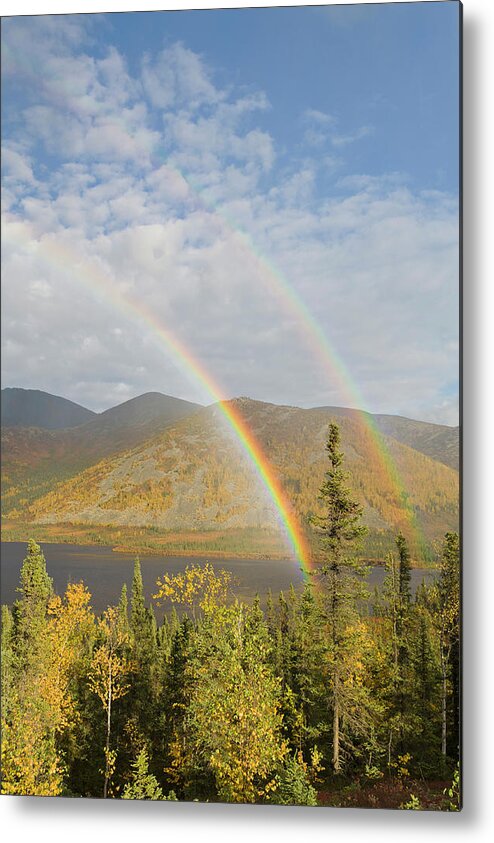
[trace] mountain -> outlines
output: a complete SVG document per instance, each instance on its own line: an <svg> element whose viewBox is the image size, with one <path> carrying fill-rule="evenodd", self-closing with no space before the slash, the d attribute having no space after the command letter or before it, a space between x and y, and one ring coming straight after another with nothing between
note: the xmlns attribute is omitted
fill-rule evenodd
<svg viewBox="0 0 494 843"><path fill-rule="evenodd" d="M459 428L425 422L392 415L380 414L371 414L347 408L335 407L320 407L315 409L332 414L336 417L346 416L355 418L363 416L373 423L381 433L392 437L398 441L448 466L458 470L459 466Z"/></svg>
<svg viewBox="0 0 494 843"><path fill-rule="evenodd" d="M154 424L170 423L185 417L198 410L201 405L155 392L149 392L118 405L99 414L92 421L91 430L95 432L107 430L119 430L131 428L138 428L141 432Z"/></svg>
<svg viewBox="0 0 494 843"><path fill-rule="evenodd" d="M380 431L385 434L457 470L459 466L459 427L453 427L412 420L400 416L384 415L374 415L373 417Z"/></svg>
<svg viewBox="0 0 494 843"><path fill-rule="evenodd" d="M18 501L17 511L7 511L7 517L39 525L97 525L139 530L223 533L236 530L279 531L278 514L231 431L225 429L223 412L214 404L170 424L140 443L103 456L69 478L62 477L45 492ZM458 472L392 437L383 435L379 444L360 414L351 413L338 415L349 482L364 508L364 520L370 530L366 548L369 557L379 558L392 546L395 534L402 529L418 554L458 524ZM324 444L329 421L337 415L331 408L307 410L236 398L231 404L255 436L277 474L293 509L310 536L309 517L319 510L318 494L327 466ZM95 419L78 431L95 428Z"/></svg>
<svg viewBox="0 0 494 843"><path fill-rule="evenodd" d="M50 430L76 427L92 419L96 414L80 405L62 397L53 395L39 390L16 388L6 388L1 390L1 427L35 427Z"/></svg>
<svg viewBox="0 0 494 843"><path fill-rule="evenodd" d="M71 429L55 430L27 427L3 427L1 437L2 467L2 497L4 511L16 510L20 503L23 507L50 489L54 483L70 478L105 457L130 448L163 430L170 424L197 411L201 405L157 393L148 393L123 403L100 414L92 413L89 421Z"/></svg>

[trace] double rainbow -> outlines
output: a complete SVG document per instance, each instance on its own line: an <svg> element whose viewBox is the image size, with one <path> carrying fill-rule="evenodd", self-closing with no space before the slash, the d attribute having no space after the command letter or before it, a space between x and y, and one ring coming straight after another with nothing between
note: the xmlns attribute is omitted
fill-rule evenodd
<svg viewBox="0 0 494 843"><path fill-rule="evenodd" d="M382 435L369 411L365 410L365 400L336 349L301 297L285 276L266 255L261 252L249 234L217 203L207 198L205 189L198 185L172 162L167 161L167 168L185 182L194 197L206 211L212 213L224 223L225 227L237 237L242 248L256 260L258 269L268 289L276 298L281 307L292 317L304 343L308 346L315 360L332 384L336 381L338 390L346 406L353 409L352 415L366 443L366 452L373 453L389 485L389 489L404 516L401 526L415 542L417 549L425 548L427 543L418 522L416 512L409 500L404 482Z"/></svg>
<svg viewBox="0 0 494 843"><path fill-rule="evenodd" d="M141 301L137 302L124 294L99 265L80 256L67 244L46 236L38 240L28 224L20 223L25 229L24 236L32 243L37 241L42 252L50 262L66 265L71 274L111 306L116 307L129 318L147 326L156 338L185 373L204 389L209 397L220 406L221 412L238 439L274 503L280 520L293 551L307 573L310 567L307 542L274 471L249 427L235 406L224 401L221 388L191 352ZM403 481L383 437L369 413L364 410L365 402L343 361L306 305L288 280L258 248L249 235L217 204L207 198L205 189L195 184L172 161L166 160L166 166L186 183L191 193L209 212L213 212L237 238L248 253L255 258L267 288L275 295L283 308L295 317L295 323L321 369L329 375L331 384L336 380L345 404L354 408L353 418L359 426L367 447L374 453L389 485L389 490L403 513L410 537L414 537L418 548L426 544L419 527L414 509L408 499ZM38 78L28 56L16 55L17 64L28 78ZM58 92L60 103L70 106L71 91ZM165 158L157 152L156 161L162 165Z"/></svg>
<svg viewBox="0 0 494 843"><path fill-rule="evenodd" d="M222 390L202 364L170 329L162 324L156 316L143 302L134 300L127 294L123 293L101 266L77 253L74 248L58 238L47 235L37 239L33 229L28 223L20 222L15 225L14 230L6 231L6 239L11 238L32 246L36 241L39 254L56 267L66 267L72 277L91 289L96 297L113 308L117 307L124 316L150 329L154 338L170 354L187 376L200 386L219 407L223 416L254 468L258 478L265 488L275 507L278 519L294 555L307 575L310 570L310 556L307 541L274 469L237 406L232 402L224 399Z"/></svg>

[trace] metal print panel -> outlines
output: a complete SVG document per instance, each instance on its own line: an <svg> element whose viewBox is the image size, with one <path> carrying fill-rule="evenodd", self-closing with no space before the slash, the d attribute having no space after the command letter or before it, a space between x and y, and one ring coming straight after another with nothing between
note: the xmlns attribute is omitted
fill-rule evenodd
<svg viewBox="0 0 494 843"><path fill-rule="evenodd" d="M2 19L3 148L2 163L2 794L456 811L460 810L459 275L461 5L455 2L386 4L16 17Z"/></svg>

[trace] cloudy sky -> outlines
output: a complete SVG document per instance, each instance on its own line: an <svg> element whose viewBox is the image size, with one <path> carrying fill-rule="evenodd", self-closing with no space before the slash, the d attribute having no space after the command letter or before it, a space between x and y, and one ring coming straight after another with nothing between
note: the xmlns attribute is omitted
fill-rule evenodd
<svg viewBox="0 0 494 843"><path fill-rule="evenodd" d="M152 389L209 404L214 398L189 365L194 359L225 397L240 395L299 406L348 405L449 424L458 423L458 3L407 4L9 18L2 21L2 385L44 389L99 410Z"/></svg>

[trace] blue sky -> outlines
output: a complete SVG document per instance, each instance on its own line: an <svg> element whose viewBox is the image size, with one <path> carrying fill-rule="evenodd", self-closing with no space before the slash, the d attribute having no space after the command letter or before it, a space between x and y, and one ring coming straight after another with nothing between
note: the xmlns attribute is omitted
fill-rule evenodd
<svg viewBox="0 0 494 843"><path fill-rule="evenodd" d="M183 40L191 49L203 55L207 64L217 70L217 79L224 85L233 84L264 90L273 107L263 122L278 143L290 147L299 142L303 153L303 128L300 124L300 113L309 108L333 115L338 122L338 134L350 136L364 125L371 130L356 152L350 167L360 164L363 172L378 175L394 170L408 174L415 187L458 190L458 94L453 81L458 75L458 3L439 2L360 6L213 10L192 12L116 15L108 17L110 27L118 36L133 67L137 68L143 51L159 49L163 44Z"/></svg>
<svg viewBox="0 0 494 843"><path fill-rule="evenodd" d="M3 384L47 389L97 409L152 389L207 402L208 397L167 350L159 347L139 324L53 259L58 241L76 258L105 272L120 295L141 298L163 324L169 326L223 387L225 393L306 406L362 402L367 409L455 424L458 389L458 3L440 2L357 6L255 9L18 18L3 21ZM279 295L280 278L316 320L354 385L350 391L331 376L308 341L306 325Z"/></svg>

